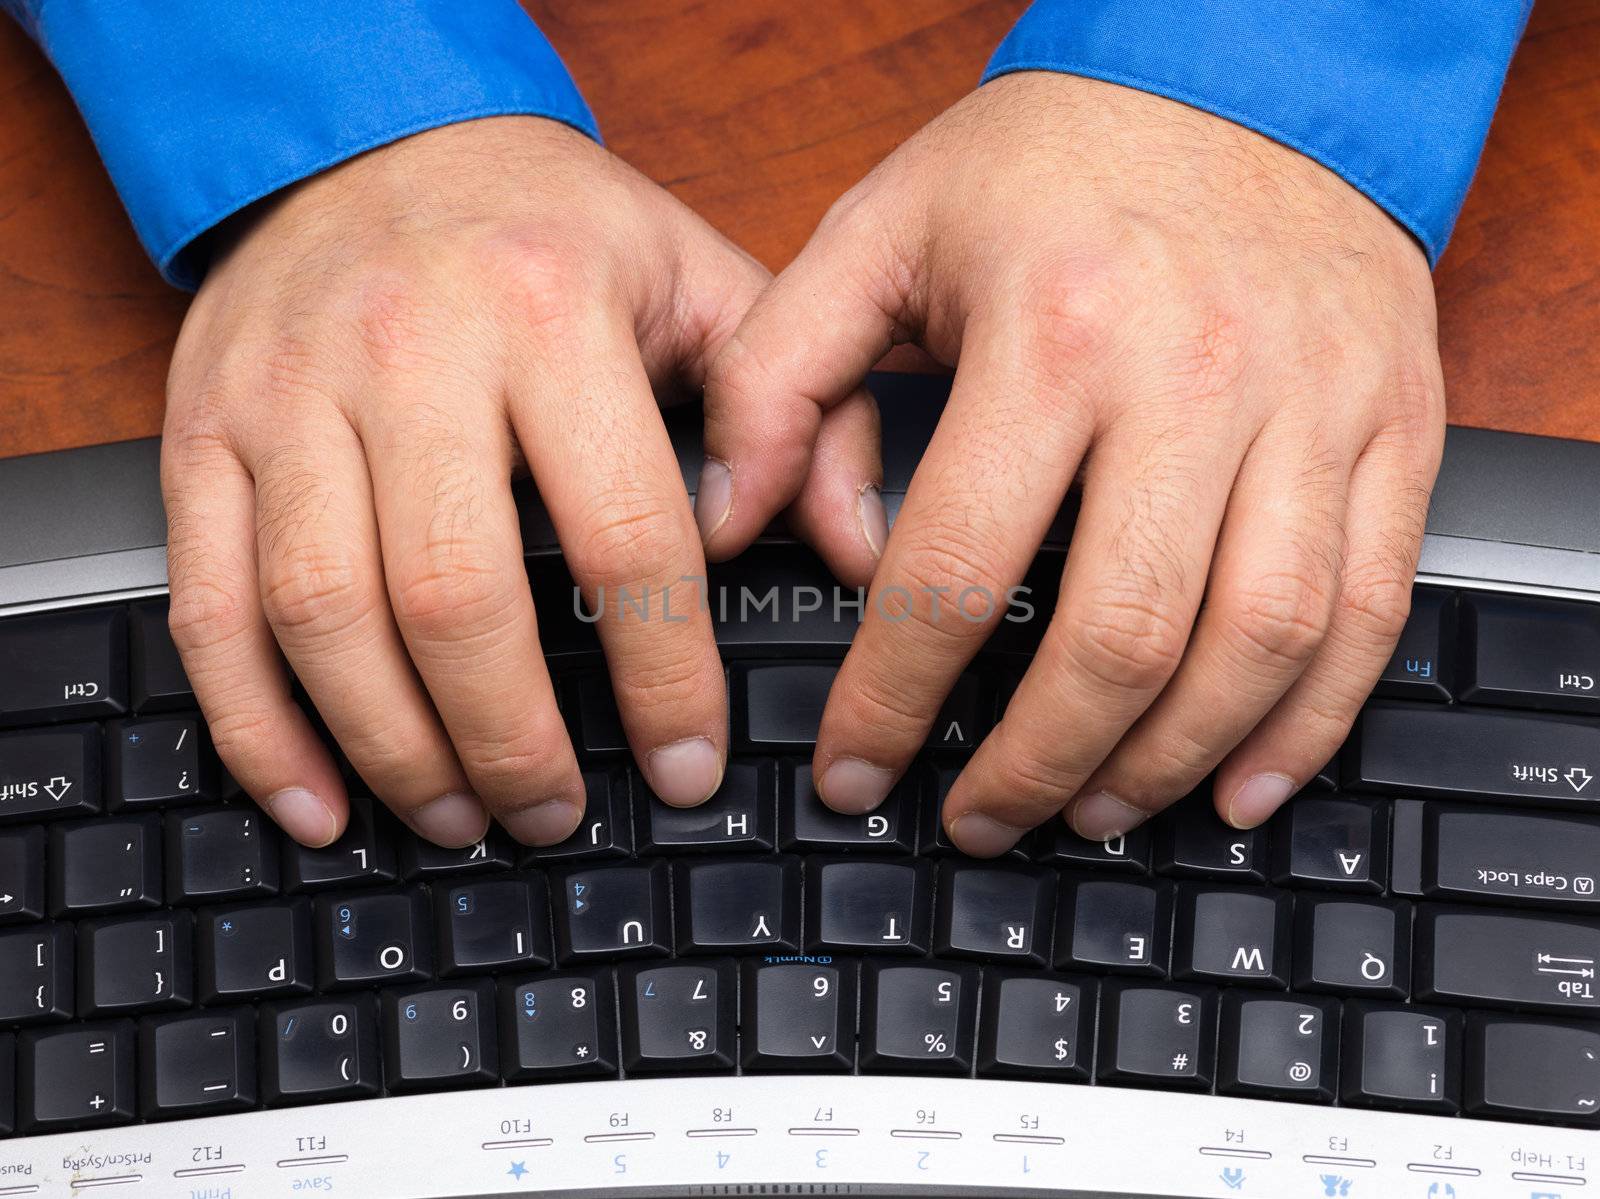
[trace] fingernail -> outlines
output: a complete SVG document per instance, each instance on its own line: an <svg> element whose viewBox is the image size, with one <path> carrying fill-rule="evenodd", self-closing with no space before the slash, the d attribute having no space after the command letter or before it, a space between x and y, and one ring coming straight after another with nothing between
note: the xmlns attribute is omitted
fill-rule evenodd
<svg viewBox="0 0 1600 1199"><path fill-rule="evenodd" d="M879 486L869 485L858 494L857 515L862 534L875 558L881 558L889 532L888 517Z"/></svg>
<svg viewBox="0 0 1600 1199"><path fill-rule="evenodd" d="M827 806L845 814L863 814L877 808L887 796L894 782L894 776L891 771L852 757L840 757L830 764L819 781L818 790Z"/></svg>
<svg viewBox="0 0 1600 1199"><path fill-rule="evenodd" d="M1240 830L1254 828L1268 819L1297 789L1295 782L1284 774L1268 772L1252 776L1236 791L1228 806L1227 823Z"/></svg>
<svg viewBox="0 0 1600 1199"><path fill-rule="evenodd" d="M476 796L465 793L449 793L424 805L410 814L407 820L414 831L429 841L447 848L461 848L481 840L487 832L489 819L486 809Z"/></svg>
<svg viewBox="0 0 1600 1199"><path fill-rule="evenodd" d="M1026 830L1016 828L995 820L981 813L971 812L958 817L949 828L949 837L959 850L970 856L984 858L998 857L1014 847Z"/></svg>
<svg viewBox="0 0 1600 1199"><path fill-rule="evenodd" d="M708 541L730 516L732 505L732 473L728 463L709 457L704 460L696 489L695 516L703 541Z"/></svg>
<svg viewBox="0 0 1600 1199"><path fill-rule="evenodd" d="M295 840L311 848L322 848L332 843L337 838L337 821L330 808L317 796L304 788L286 788L275 793L265 801L264 806L269 816Z"/></svg>
<svg viewBox="0 0 1600 1199"><path fill-rule="evenodd" d="M712 741L704 737L692 737L657 748L647 756L645 768L652 791L667 804L680 807L697 805L711 796L720 784L723 772L722 758Z"/></svg>
<svg viewBox="0 0 1600 1199"><path fill-rule="evenodd" d="M538 846L558 845L573 834L583 817L583 809L567 800L550 800L531 807L503 815L499 820L502 825L518 842Z"/></svg>
<svg viewBox="0 0 1600 1199"><path fill-rule="evenodd" d="M1089 840L1108 841L1125 834L1144 821L1145 814L1102 790L1079 800L1069 810L1068 822L1079 836Z"/></svg>

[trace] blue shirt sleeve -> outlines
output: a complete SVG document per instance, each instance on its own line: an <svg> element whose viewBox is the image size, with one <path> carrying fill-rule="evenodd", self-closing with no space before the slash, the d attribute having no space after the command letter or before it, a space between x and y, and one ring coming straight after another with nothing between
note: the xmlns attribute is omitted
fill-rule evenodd
<svg viewBox="0 0 1600 1199"><path fill-rule="evenodd" d="M191 250L200 236L236 211L279 189L367 150L429 128L490 115L527 114L558 119L598 139L596 123L555 51L514 0L0 0L37 37L71 91L145 247L167 278L179 286L194 287L205 266Z"/></svg>
<svg viewBox="0 0 1600 1199"><path fill-rule="evenodd" d="M1314 158L1366 194L1417 237L1434 263L1448 240L1477 163L1509 63L1532 7L1529 0L1036 0L996 51L983 79L1019 70L1053 70L1105 80L1165 96L1246 126Z"/></svg>

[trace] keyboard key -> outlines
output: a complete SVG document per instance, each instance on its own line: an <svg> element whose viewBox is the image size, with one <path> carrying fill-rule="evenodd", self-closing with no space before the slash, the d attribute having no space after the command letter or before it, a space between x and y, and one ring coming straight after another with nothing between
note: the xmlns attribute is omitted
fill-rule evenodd
<svg viewBox="0 0 1600 1199"><path fill-rule="evenodd" d="M0 822L92 814L100 810L101 798L100 728L95 725L76 725L56 729L0 734Z"/></svg>
<svg viewBox="0 0 1600 1199"><path fill-rule="evenodd" d="M62 923L40 925L0 935L0 1024L7 1024L68 1018L74 1010L75 955L73 926Z"/></svg>
<svg viewBox="0 0 1600 1199"><path fill-rule="evenodd" d="M981 721L980 683L976 675L966 673L959 677L936 717L928 735L926 746L931 749L974 749L990 729L988 723Z"/></svg>
<svg viewBox="0 0 1600 1199"><path fill-rule="evenodd" d="M524 849L522 859L524 865L558 860L626 857L633 851L633 835L630 797L630 774L622 769L584 771L587 799L584 821L566 840L554 846Z"/></svg>
<svg viewBox="0 0 1600 1199"><path fill-rule="evenodd" d="M1055 820L1040 830L1036 858L1043 863L1073 869L1140 874L1148 873L1151 865L1151 836L1148 823L1124 835L1103 842L1080 837L1062 820Z"/></svg>
<svg viewBox="0 0 1600 1199"><path fill-rule="evenodd" d="M132 603L129 610L129 630L131 693L133 710L143 713L196 707L195 696L169 631L169 604L165 597Z"/></svg>
<svg viewBox="0 0 1600 1199"><path fill-rule="evenodd" d="M737 976L730 962L696 962L665 965L629 965L618 968L618 984L622 1005L621 1026L624 1068L630 1073L732 1070L735 1061L737 1018Z"/></svg>
<svg viewBox="0 0 1600 1199"><path fill-rule="evenodd" d="M912 798L920 807L918 853L924 856L960 855L959 851L949 837L943 821L945 802L964 765L960 763L945 762L928 769L911 768L896 787L912 793ZM1027 862L1030 856L1032 837L1024 835L999 860Z"/></svg>
<svg viewBox="0 0 1600 1199"><path fill-rule="evenodd" d="M468 846L456 848L441 847L406 830L399 838L399 863L402 878L406 880L424 880L449 875L494 873L513 868L518 855L509 839L498 826L491 826L484 838Z"/></svg>
<svg viewBox="0 0 1600 1199"><path fill-rule="evenodd" d="M314 953L311 926L311 904L303 898L276 904L207 908L197 914L198 991L200 1003L243 1002L262 997L276 997L310 993L314 984Z"/></svg>
<svg viewBox="0 0 1600 1199"><path fill-rule="evenodd" d="M594 973L564 973L521 980L504 980L500 985L500 1040L503 1076L510 1083L538 1081L554 1078L614 1075L617 1071L618 1041L610 970Z"/></svg>
<svg viewBox="0 0 1600 1199"><path fill-rule="evenodd" d="M779 840L784 851L819 851L833 853L859 851L911 854L916 846L915 787L897 786L877 810L861 815L844 815L826 807L815 792L810 762L787 761L780 767Z"/></svg>
<svg viewBox="0 0 1600 1199"><path fill-rule="evenodd" d="M707 850L771 850L776 842L776 768L772 762L732 762L727 766L721 786L703 805L680 809L664 804L641 786L642 801L634 807L638 822L636 841L639 853L680 853Z"/></svg>
<svg viewBox="0 0 1600 1199"><path fill-rule="evenodd" d="M743 964L743 1019L742 1026L743 1066L746 1071L772 1070L847 1071L854 1065L856 1001L856 965L852 960L822 964L799 962L764 963L748 957Z"/></svg>
<svg viewBox="0 0 1600 1199"><path fill-rule="evenodd" d="M1407 996L1411 974L1410 937L1412 912L1404 901L1356 900L1303 897L1297 902L1293 985L1296 990L1355 994L1402 999Z"/></svg>
<svg viewBox="0 0 1600 1199"><path fill-rule="evenodd" d="M1473 1012L1467 1023L1464 1105L1468 1113L1502 1119L1547 1121L1600 1126L1600 1026Z"/></svg>
<svg viewBox="0 0 1600 1199"><path fill-rule="evenodd" d="M1416 926L1416 981L1418 998L1479 1005L1536 1008L1555 1011L1600 1009L1600 992L1596 988L1596 971L1600 958L1600 922L1567 918L1422 907L1418 912Z"/></svg>
<svg viewBox="0 0 1600 1199"><path fill-rule="evenodd" d="M569 686L576 697L571 706L577 727L577 743L585 753L624 753L629 747L609 679L603 674L583 675Z"/></svg>
<svg viewBox="0 0 1600 1199"><path fill-rule="evenodd" d="M1027 1077L1061 1081L1088 1081L1091 1069L1098 985L1094 980L1074 977L989 971L986 975L977 1069L980 1075Z"/></svg>
<svg viewBox="0 0 1600 1199"><path fill-rule="evenodd" d="M1337 1075L1341 1009L1338 1000L1327 998L1261 996L1241 991L1224 991L1222 997L1218 1084L1218 1092L1264 1098L1332 1103Z"/></svg>
<svg viewBox="0 0 1600 1199"><path fill-rule="evenodd" d="M1279 811L1273 821L1274 879L1281 885L1370 892L1382 891L1388 880L1388 841L1389 805L1380 801L1311 794L1297 797Z"/></svg>
<svg viewBox="0 0 1600 1199"><path fill-rule="evenodd" d="M864 952L926 954L930 940L932 879L930 862L922 861L879 861L815 858L806 863L807 894L805 908L807 950L815 952Z"/></svg>
<svg viewBox="0 0 1600 1199"><path fill-rule="evenodd" d="M144 1018L139 1025L140 1113L146 1119L205 1116L253 1108L257 1095L255 1012L249 1007L221 1011Z"/></svg>
<svg viewBox="0 0 1600 1199"><path fill-rule="evenodd" d="M167 813L165 820L169 896L173 902L213 902L236 899L269 898L277 893L279 886L279 840L274 829L255 808L219 808L211 810Z"/></svg>
<svg viewBox="0 0 1600 1199"><path fill-rule="evenodd" d="M130 1020L99 1024L82 1024L60 1029L24 1031L18 1035L17 1056L18 1090L18 1132L26 1136L130 1123L136 1117L136 1028Z"/></svg>
<svg viewBox="0 0 1600 1199"><path fill-rule="evenodd" d="M259 1031L262 1044L260 1085L263 1099L269 1105L291 1104L371 1097L379 1092L381 1072L376 1005L370 994L263 1005L260 1010Z"/></svg>
<svg viewBox="0 0 1600 1199"><path fill-rule="evenodd" d="M1226 881L1264 882L1267 875L1267 830L1265 826L1243 831L1227 826L1216 814L1208 787L1171 808L1153 823L1155 868L1161 874Z"/></svg>
<svg viewBox="0 0 1600 1199"><path fill-rule="evenodd" d="M861 1070L967 1075L973 1062L979 970L975 965L957 963L936 965L891 964L869 961L862 965Z"/></svg>
<svg viewBox="0 0 1600 1199"><path fill-rule="evenodd" d="M553 876L551 885L558 959L563 965L598 959L609 961L621 956L667 955L673 940L668 893L668 863L659 861L633 865L572 869Z"/></svg>
<svg viewBox="0 0 1600 1199"><path fill-rule="evenodd" d="M1464 593L1460 600L1461 620L1468 648L1458 697L1465 703L1560 710L1600 715L1600 606L1561 601Z"/></svg>
<svg viewBox="0 0 1600 1199"><path fill-rule="evenodd" d="M1377 685L1375 695L1400 699L1449 701L1454 662L1456 615L1455 598L1450 592L1418 587L1413 592L1410 615L1397 645Z"/></svg>
<svg viewBox="0 0 1600 1199"><path fill-rule="evenodd" d="M159 818L142 817L52 825L50 835L51 912L58 917L160 906L162 899L161 839Z"/></svg>
<svg viewBox="0 0 1600 1199"><path fill-rule="evenodd" d="M125 611L119 608L72 612L8 619L0 623L0 677L6 684L0 691L0 727L76 719L94 719L118 715L127 709L127 628Z"/></svg>
<svg viewBox="0 0 1600 1199"><path fill-rule="evenodd" d="M45 912L45 837L43 828L28 827L0 832L0 924L42 919Z"/></svg>
<svg viewBox="0 0 1600 1199"><path fill-rule="evenodd" d="M385 1082L390 1090L399 1091L494 1084L498 1079L494 983L484 979L443 986L384 991L381 1001Z"/></svg>
<svg viewBox="0 0 1600 1199"><path fill-rule="evenodd" d="M187 911L172 911L145 916L87 921L78 924L77 951L78 1015L94 1016L189 1007L193 1000L194 975L192 958L193 920Z"/></svg>
<svg viewBox="0 0 1600 1199"><path fill-rule="evenodd" d="M373 799L356 797L350 800L349 820L345 833L331 845L318 849L307 848L285 837L283 841L282 878L284 889L291 891L311 891L352 885L393 883L398 875L397 857L393 841L379 822Z"/></svg>
<svg viewBox="0 0 1600 1199"><path fill-rule="evenodd" d="M676 909L678 913L678 947L680 953L719 952L760 949L771 953L798 952L800 944L801 866L797 858L773 857L758 860L680 862L675 864Z"/></svg>
<svg viewBox="0 0 1600 1199"><path fill-rule="evenodd" d="M426 980L433 970L432 921L424 892L416 891L317 897L314 909L318 977L321 987L342 987Z"/></svg>
<svg viewBox="0 0 1600 1199"><path fill-rule="evenodd" d="M15 1130L16 1118L15 1098L16 1092L16 1063L15 1036L10 1033L0 1033L0 1136L8 1136Z"/></svg>
<svg viewBox="0 0 1600 1199"><path fill-rule="evenodd" d="M1589 911L1600 910L1596 881L1600 874L1600 826L1590 816L1508 811L1475 806L1453 806L1428 802L1424 810L1424 887L1431 896Z"/></svg>
<svg viewBox="0 0 1600 1199"><path fill-rule="evenodd" d="M1340 1098L1346 1104L1398 1108L1453 1114L1458 1110L1461 1075L1462 1014L1441 1009L1383 1007L1357 999L1345 1002Z"/></svg>
<svg viewBox="0 0 1600 1199"><path fill-rule="evenodd" d="M752 665L736 669L734 692L741 744L746 748L769 752L801 752L815 745L820 718L839 665L835 663L793 662L789 663Z"/></svg>
<svg viewBox="0 0 1600 1199"><path fill-rule="evenodd" d="M530 968L548 966L552 959L547 898L542 876L516 878L507 877L460 883L447 889L441 884L434 889L441 970L449 975L512 967Z"/></svg>
<svg viewBox="0 0 1600 1199"><path fill-rule="evenodd" d="M1289 978L1292 899L1283 892L1215 889L1184 885L1177 890L1177 927L1173 956L1173 977L1281 988L1287 987Z"/></svg>
<svg viewBox="0 0 1600 1199"><path fill-rule="evenodd" d="M107 769L107 796L112 810L218 798L219 794L205 727L198 715L128 719L106 725Z"/></svg>
<svg viewBox="0 0 1600 1199"><path fill-rule="evenodd" d="M1216 1041L1216 995L1205 987L1148 986L1123 980L1108 980L1102 985L1099 1063L1099 1080L1115 1084L1203 1090L1210 1087L1214 1071L1214 1048Z"/></svg>
<svg viewBox="0 0 1600 1199"><path fill-rule="evenodd" d="M1165 977L1168 971L1173 908L1171 884L1105 879L1075 880L1063 877L1058 903L1055 962L1058 967Z"/></svg>
<svg viewBox="0 0 1600 1199"><path fill-rule="evenodd" d="M1055 878L1039 870L947 861L941 864L937 889L939 898L935 937L935 954L1045 966L1049 960L1053 927Z"/></svg>

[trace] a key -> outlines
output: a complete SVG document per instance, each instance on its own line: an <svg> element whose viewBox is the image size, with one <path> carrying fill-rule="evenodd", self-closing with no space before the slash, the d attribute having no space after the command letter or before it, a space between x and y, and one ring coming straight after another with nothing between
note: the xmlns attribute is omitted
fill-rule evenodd
<svg viewBox="0 0 1600 1199"><path fill-rule="evenodd" d="M935 931L935 953L939 956L954 956L1044 966L1050 957L1056 883L1054 875L1033 869L946 861L940 867L937 891L939 897Z"/></svg>
<svg viewBox="0 0 1600 1199"><path fill-rule="evenodd" d="M481 1085L498 1082L494 984L487 980L462 981L452 985L384 991L381 1002L386 1086L395 1091Z"/></svg>
<svg viewBox="0 0 1600 1199"><path fill-rule="evenodd" d="M955 963L941 965L897 964L869 961L862 964L861 1069L866 1070L967 1075L973 1062L979 971L975 965Z"/></svg>
<svg viewBox="0 0 1600 1199"><path fill-rule="evenodd" d="M1459 611L1467 648L1458 697L1465 703L1572 711L1591 715L1600 714L1600 615L1594 605L1554 600L1463 593Z"/></svg>
<svg viewBox="0 0 1600 1199"><path fill-rule="evenodd" d="M1151 837L1148 825L1143 825L1124 835L1105 841L1090 840L1080 837L1062 820L1056 820L1040 831L1035 858L1040 862L1065 868L1136 874L1148 874L1151 864Z"/></svg>
<svg viewBox="0 0 1600 1199"><path fill-rule="evenodd" d="M164 597L134 603L129 610L129 632L131 696L134 711L143 713L196 707L195 697L169 630L169 603Z"/></svg>
<svg viewBox="0 0 1600 1199"><path fill-rule="evenodd" d="M523 849L523 865L573 859L595 859L627 857L633 850L633 835L631 811L631 778L628 771L618 768L600 770L586 770L583 775L587 800L583 822L566 840L553 846Z"/></svg>
<svg viewBox="0 0 1600 1199"><path fill-rule="evenodd" d="M1400 1008L1381 1006L1361 1000L1345 1002L1341 1078L1341 1099L1345 1104L1401 1108L1452 1114L1458 1109L1461 1077L1462 1016L1459 1012L1421 1007Z"/></svg>
<svg viewBox="0 0 1600 1199"><path fill-rule="evenodd" d="M1406 999L1411 977L1410 935L1412 909L1403 901L1302 897L1297 904L1295 942L1297 949L1293 970L1293 987L1298 991L1315 991Z"/></svg>
<svg viewBox="0 0 1600 1199"><path fill-rule="evenodd" d="M59 824L50 827L49 847L52 914L60 917L159 906L163 900L160 821L152 816Z"/></svg>
<svg viewBox="0 0 1600 1199"><path fill-rule="evenodd" d="M279 888L279 840L275 830L254 808L220 808L197 812L168 812L165 819L169 897L175 902L205 902L272 897Z"/></svg>
<svg viewBox="0 0 1600 1199"><path fill-rule="evenodd" d="M1208 788L1176 804L1154 823L1154 846L1155 868L1159 873L1194 878L1264 882L1267 874L1267 831L1265 826L1250 830L1236 830L1223 823L1213 807Z"/></svg>
<svg viewBox="0 0 1600 1199"><path fill-rule="evenodd" d="M75 719L96 719L121 714L127 708L127 624L124 609L116 608L8 619L0 624L0 727Z"/></svg>
<svg viewBox="0 0 1600 1199"><path fill-rule="evenodd" d="M378 1093L381 1076L376 1005L372 995L358 995L263 1005L260 1011L261 1069L260 1083L263 1101L272 1105L364 1098Z"/></svg>
<svg viewBox="0 0 1600 1199"><path fill-rule="evenodd" d="M67 923L39 925L7 933L0 933L0 1025L67 1018L74 1010L75 953L73 927Z"/></svg>
<svg viewBox="0 0 1600 1199"><path fill-rule="evenodd" d="M618 985L622 1009L623 1067L631 1074L665 1071L675 1072L732 1070L735 1062L737 1015L737 976L731 963L724 961L697 961L663 965L629 964L618 968Z"/></svg>
<svg viewBox="0 0 1600 1199"><path fill-rule="evenodd" d="M42 828L32 827L0 832L0 924L42 919L45 912L45 837Z"/></svg>
<svg viewBox="0 0 1600 1199"><path fill-rule="evenodd" d="M1388 803L1342 796L1306 794L1296 797L1282 808L1272 822L1273 872L1275 881L1282 885L1369 892L1382 891L1388 880L1388 840L1389 808Z"/></svg>
<svg viewBox="0 0 1600 1199"><path fill-rule="evenodd" d="M1261 996L1233 990L1223 991L1218 1070L1218 1091L1256 1097L1331 1103L1335 1094L1341 1009L1338 1001L1330 998Z"/></svg>
<svg viewBox="0 0 1600 1199"><path fill-rule="evenodd" d="M314 908L318 979L321 987L343 987L424 980L431 975L433 962L432 923L425 894L418 890L402 892L318 896Z"/></svg>
<svg viewBox="0 0 1600 1199"><path fill-rule="evenodd" d="M1551 1121L1600 1127L1600 1029L1592 1024L1544 1020L1494 1013L1470 1013L1466 1031L1464 1106L1469 1113L1501 1119Z"/></svg>
<svg viewBox="0 0 1600 1199"><path fill-rule="evenodd" d="M775 843L776 768L772 762L732 761L727 767L721 785L709 799L697 807L677 808L664 804L641 785L642 800L635 808L638 821L636 842L640 853L678 853L711 850L770 850Z"/></svg>
<svg viewBox="0 0 1600 1199"><path fill-rule="evenodd" d="M194 981L192 956L193 920L187 911L170 911L145 916L101 919L79 923L77 933L77 983L79 1016L95 1016L186 1007L192 1002Z"/></svg>
<svg viewBox="0 0 1600 1199"><path fill-rule="evenodd" d="M780 767L779 842L783 850L833 853L857 851L910 854L914 850L916 835L915 787L896 786L882 805L873 812L857 815L840 814L824 805L815 791L810 761L790 761Z"/></svg>
<svg viewBox="0 0 1600 1199"><path fill-rule="evenodd" d="M74 725L58 728L0 734L0 822L93 814L101 809L101 731L98 725Z"/></svg>
<svg viewBox="0 0 1600 1199"><path fill-rule="evenodd" d="M136 1117L136 1028L130 1020L98 1024L81 1024L62 1029L26 1030L18 1034L17 1053L18 1092L17 1131L25 1136L130 1123Z"/></svg>
<svg viewBox="0 0 1600 1199"><path fill-rule="evenodd" d="M797 953L800 943L801 868L799 859L788 857L766 857L747 861L692 861L675 863L675 876L678 946L680 953L762 950L771 953Z"/></svg>
<svg viewBox="0 0 1600 1199"><path fill-rule="evenodd" d="M447 848L436 845L408 831L400 836L399 851L401 877L407 880L422 880L458 874L498 873L513 867L517 854L510 841L497 826L491 826L483 838L467 847Z"/></svg>
<svg viewBox="0 0 1600 1199"><path fill-rule="evenodd" d="M1600 874L1600 825L1590 816L1449 805L1429 801L1424 807L1423 885L1428 894L1441 897L1588 911L1600 910L1596 881Z"/></svg>
<svg viewBox="0 0 1600 1199"><path fill-rule="evenodd" d="M1595 983L1600 963L1600 922L1570 918L1476 911L1422 906L1416 915L1416 992L1422 1000L1563 1011L1600 1009L1600 992Z"/></svg>
<svg viewBox="0 0 1600 1199"><path fill-rule="evenodd" d="M289 996L311 992L314 984L314 956L311 931L311 904L303 898L276 904L206 908L197 914L198 993L201 1003L242 1002L261 997Z"/></svg>
<svg viewBox="0 0 1600 1199"><path fill-rule="evenodd" d="M734 678L735 712L740 743L746 748L758 751L799 753L814 746L823 709L838 668L837 663L793 662L744 666L736 670Z"/></svg>
<svg viewBox="0 0 1600 1199"><path fill-rule="evenodd" d="M195 1117L249 1109L255 1105L257 1094L255 1012L249 1007L202 1013L147 1017L139 1025L140 1113L145 1118Z"/></svg>
<svg viewBox="0 0 1600 1199"><path fill-rule="evenodd" d="M218 790L204 723L197 715L182 716L175 715L131 719L112 722L106 727L107 769L106 789L110 807L115 810L217 798Z"/></svg>
<svg viewBox="0 0 1600 1199"><path fill-rule="evenodd" d="M310 891L354 885L391 883L396 879L398 867L394 843L379 822L373 799L357 797L350 799L349 821L345 833L331 845L313 850L283 838L282 880L285 891Z"/></svg>
<svg viewBox="0 0 1600 1199"><path fill-rule="evenodd" d="M1173 976L1179 978L1285 988L1289 979L1292 900L1285 892L1237 890L1186 885L1178 888L1176 932L1173 953Z"/></svg>
<svg viewBox="0 0 1600 1199"><path fill-rule="evenodd" d="M1456 621L1455 597L1448 592L1417 587L1413 592L1410 614L1400 639L1376 687L1375 694L1390 698L1448 701L1452 685Z"/></svg>
<svg viewBox="0 0 1600 1199"><path fill-rule="evenodd" d="M1213 1077L1216 1018L1216 993L1205 987L1152 986L1115 979L1102 983L1098 1071L1101 1081L1120 1084L1188 1089L1209 1089Z"/></svg>
<svg viewBox="0 0 1600 1199"><path fill-rule="evenodd" d="M557 954L560 963L569 964L599 959L609 961L622 956L667 955L673 942L668 894L668 864L664 860L630 865L574 869L553 875L551 885Z"/></svg>
<svg viewBox="0 0 1600 1199"><path fill-rule="evenodd" d="M985 977L985 991L979 1042L977 1071L981 1075L1088 1081L1093 1057L1092 1037L1095 1025L1098 985L1095 980L1080 977L989 971Z"/></svg>
<svg viewBox="0 0 1600 1199"><path fill-rule="evenodd" d="M925 861L879 861L815 858L806 862L806 942L808 950L818 952L923 954L928 950L931 921L931 864Z"/></svg>
<svg viewBox="0 0 1600 1199"><path fill-rule="evenodd" d="M511 1084L557 1078L615 1075L619 1053L612 980L609 969L592 973L565 972L500 983L500 1040L503 1076Z"/></svg>
<svg viewBox="0 0 1600 1199"><path fill-rule="evenodd" d="M543 877L536 876L462 882L447 888L441 883L434 888L440 964L443 974L452 975L512 967L529 968L548 966L552 960L547 899Z"/></svg>
<svg viewBox="0 0 1600 1199"><path fill-rule="evenodd" d="M10 1135L15 1129L16 1118L15 1101L16 1090L15 1049L15 1037L10 1033L2 1033L0 1037L0 1136Z"/></svg>
<svg viewBox="0 0 1600 1199"><path fill-rule="evenodd" d="M1063 877L1058 901L1054 964L1065 969L1086 969L1165 977L1168 969L1172 920L1172 884L1115 879L1077 879Z"/></svg>
<svg viewBox="0 0 1600 1199"><path fill-rule="evenodd" d="M764 963L756 959L745 959L743 970L743 1019L741 1040L744 1070L849 1071L855 1059L856 967L854 961L837 961L825 964L797 962Z"/></svg>

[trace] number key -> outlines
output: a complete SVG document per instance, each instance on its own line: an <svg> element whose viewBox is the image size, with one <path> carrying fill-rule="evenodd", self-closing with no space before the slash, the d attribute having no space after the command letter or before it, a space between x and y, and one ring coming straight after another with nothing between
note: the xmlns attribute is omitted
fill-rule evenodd
<svg viewBox="0 0 1600 1199"><path fill-rule="evenodd" d="M490 981L480 980L449 987L387 991L382 998L384 1034L385 1079L392 1090L481 1085L496 1082L497 1055L493 1014L494 988Z"/></svg>
<svg viewBox="0 0 1600 1199"><path fill-rule="evenodd" d="M500 1037L503 1076L512 1083L559 1077L615 1074L617 1067L617 1033L610 971L545 975L523 981L505 980L500 987Z"/></svg>

